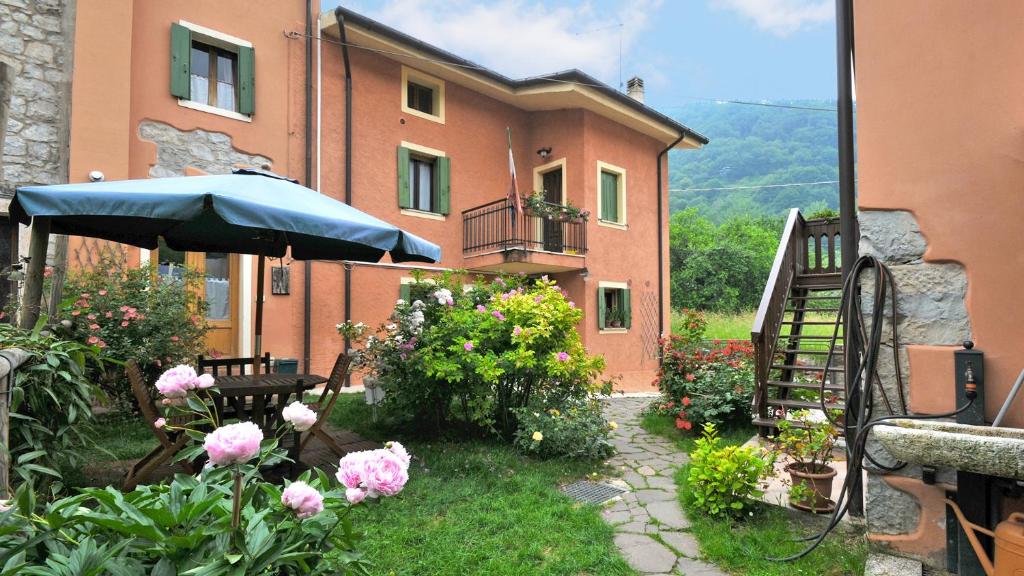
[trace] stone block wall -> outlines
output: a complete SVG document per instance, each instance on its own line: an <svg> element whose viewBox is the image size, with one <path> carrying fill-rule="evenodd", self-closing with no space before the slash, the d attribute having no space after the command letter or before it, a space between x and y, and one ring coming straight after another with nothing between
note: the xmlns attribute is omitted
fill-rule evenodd
<svg viewBox="0 0 1024 576"><path fill-rule="evenodd" d="M860 255L874 256L892 271L896 292L896 319L892 317L891 304L884 311L883 337L890 338L894 320L899 334L902 393L912 404L914 391L910 388L911 368L908 361L907 347L913 345L949 345L950 352L973 334L966 306L967 278L963 265L953 262L926 262L923 258L927 244L912 213L905 211L861 210L858 216L860 228ZM869 473L866 490L866 514L870 540L876 545L902 555L913 556L932 566L945 567L945 511L941 501L943 493L942 489L920 483L921 472L919 466L908 466L898 472L883 474ZM882 344L878 371L881 383L894 405L899 394L891 340ZM870 295L873 289L873 281L862 283L862 297L866 315L871 313ZM882 463L889 465L895 463L878 447L869 442L869 451ZM944 474L938 480L942 482L953 481L953 476ZM886 411L879 407L875 415L880 416ZM876 396L876 408L882 405Z"/></svg>

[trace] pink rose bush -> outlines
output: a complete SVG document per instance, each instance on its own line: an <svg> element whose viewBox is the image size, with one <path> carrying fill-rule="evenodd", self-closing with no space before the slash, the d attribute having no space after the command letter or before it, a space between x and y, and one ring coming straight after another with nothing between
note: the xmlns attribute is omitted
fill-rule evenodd
<svg viewBox="0 0 1024 576"><path fill-rule="evenodd" d="M346 489L346 497L350 503L357 504L368 498L374 499L380 496L393 496L401 492L408 480L408 472L410 456L403 446L396 442L389 442L386 448L374 450L355 452L348 454L340 460L336 477Z"/></svg>
<svg viewBox="0 0 1024 576"><path fill-rule="evenodd" d="M263 432L257 425L250 421L222 426L207 435L203 445L208 455L210 462L218 466L227 466L245 463L259 455L261 443L264 437Z"/></svg>
<svg viewBox="0 0 1024 576"><path fill-rule="evenodd" d="M303 481L297 481L292 483L282 492L281 503L286 507L295 511L296 515L299 519L304 519L315 515L323 511L324 507L324 500L323 496L320 492Z"/></svg>
<svg viewBox="0 0 1024 576"><path fill-rule="evenodd" d="M298 401L294 401L282 410L282 416L285 421L291 423L295 430L300 432L309 430L317 420L316 413L305 405Z"/></svg>

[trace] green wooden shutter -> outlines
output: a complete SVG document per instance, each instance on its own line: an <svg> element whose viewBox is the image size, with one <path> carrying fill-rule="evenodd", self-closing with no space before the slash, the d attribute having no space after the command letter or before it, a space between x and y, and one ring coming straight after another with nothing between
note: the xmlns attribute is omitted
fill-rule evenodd
<svg viewBox="0 0 1024 576"><path fill-rule="evenodd" d="M605 289L599 287L597 293L597 307L598 329L604 329L606 325Z"/></svg>
<svg viewBox="0 0 1024 576"><path fill-rule="evenodd" d="M412 208L412 203L410 181L409 167L410 160L409 153L409 149L399 146L397 156L398 192L398 202L400 208Z"/></svg>
<svg viewBox="0 0 1024 576"><path fill-rule="evenodd" d="M614 222L618 222L618 175L611 173L601 171L601 219Z"/></svg>
<svg viewBox="0 0 1024 576"><path fill-rule="evenodd" d="M627 329L631 327L631 293L630 289L622 289L622 300L623 326Z"/></svg>
<svg viewBox="0 0 1024 576"><path fill-rule="evenodd" d="M437 157L435 161L435 174L437 197L437 211L441 214L447 215L450 211L450 159L446 157Z"/></svg>
<svg viewBox="0 0 1024 576"><path fill-rule="evenodd" d="M254 115L254 84L255 78L254 49L250 47L238 47L238 91L239 95L238 112L247 115Z"/></svg>
<svg viewBox="0 0 1024 576"><path fill-rule="evenodd" d="M190 30L176 23L171 24L171 54L170 77L170 89L172 96L185 99L190 99L190 71L191 35Z"/></svg>
<svg viewBox="0 0 1024 576"><path fill-rule="evenodd" d="M400 285L400 293L399 297L407 302L411 302L412 284L404 283Z"/></svg>

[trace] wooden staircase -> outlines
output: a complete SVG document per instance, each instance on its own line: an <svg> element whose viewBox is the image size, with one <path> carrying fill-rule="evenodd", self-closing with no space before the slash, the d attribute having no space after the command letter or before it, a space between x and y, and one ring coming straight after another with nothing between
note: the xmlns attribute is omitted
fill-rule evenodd
<svg viewBox="0 0 1024 576"><path fill-rule="evenodd" d="M837 219L806 221L797 209L789 214L773 267L752 330L755 359L755 392L753 404L753 422L764 436L773 432L779 420L794 410L821 410L821 376L825 375L825 408L842 410L844 406L842 327L836 332L835 325L839 312L842 285L839 255L839 223Z"/></svg>

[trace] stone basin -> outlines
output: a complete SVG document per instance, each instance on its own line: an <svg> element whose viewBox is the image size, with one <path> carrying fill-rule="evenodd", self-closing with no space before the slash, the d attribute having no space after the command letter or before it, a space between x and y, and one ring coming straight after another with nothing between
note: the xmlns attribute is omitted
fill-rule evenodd
<svg viewBox="0 0 1024 576"><path fill-rule="evenodd" d="M874 426L873 431L876 440L894 457L905 462L942 468L946 468L1017 480L1024 480L1024 429L976 426L937 421L897 419L886 425Z"/></svg>

